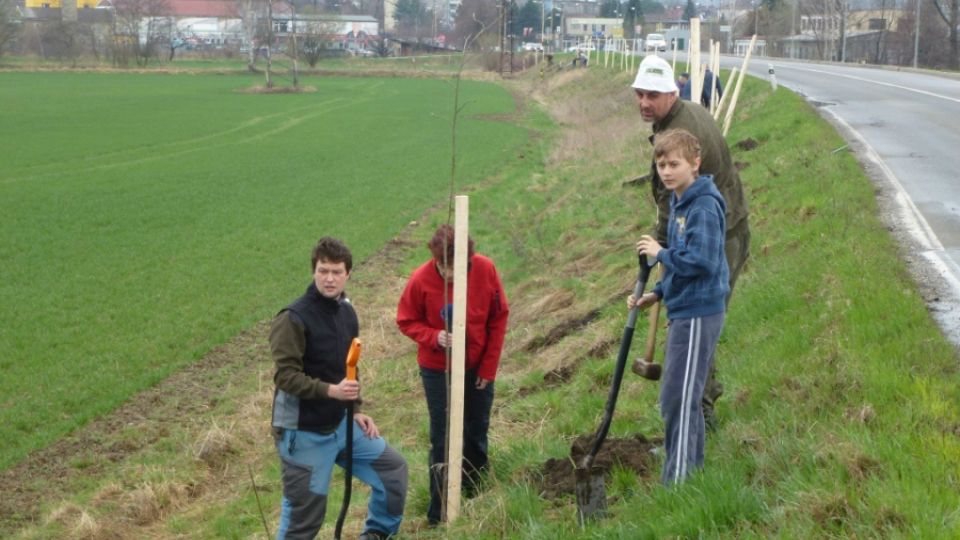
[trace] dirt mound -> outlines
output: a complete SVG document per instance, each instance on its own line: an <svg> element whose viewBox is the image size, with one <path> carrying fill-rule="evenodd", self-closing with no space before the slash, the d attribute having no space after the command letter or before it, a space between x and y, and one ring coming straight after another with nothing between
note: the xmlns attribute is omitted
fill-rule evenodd
<svg viewBox="0 0 960 540"><path fill-rule="evenodd" d="M649 439L639 434L631 438L620 439L607 438L594 460L594 467L603 470L605 477L609 477L611 471L615 465L634 472L639 476L645 478L653 477L659 467L658 459L653 451L661 446L662 438ZM554 499L566 495L573 495L576 483L575 468L583 459L593 440L593 435L580 435L572 442L570 458L550 458L542 465L540 472L542 477L541 490L542 496L548 499Z"/></svg>
<svg viewBox="0 0 960 540"><path fill-rule="evenodd" d="M275 86L271 87L257 86L253 86L255 87L243 88L235 90L237 93L260 94L285 94L308 93L314 93L318 90L312 86L299 86L295 87L285 86Z"/></svg>
<svg viewBox="0 0 960 540"><path fill-rule="evenodd" d="M747 151L753 150L759 146L759 143L755 140L751 138L747 138L736 143L736 147L742 150Z"/></svg>

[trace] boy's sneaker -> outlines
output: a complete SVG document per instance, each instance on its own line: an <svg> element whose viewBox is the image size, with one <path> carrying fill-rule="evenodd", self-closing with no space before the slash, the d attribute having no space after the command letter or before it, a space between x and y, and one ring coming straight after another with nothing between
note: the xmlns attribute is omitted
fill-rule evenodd
<svg viewBox="0 0 960 540"><path fill-rule="evenodd" d="M372 529L365 531L359 536L359 540L384 540L392 537L387 533L376 530Z"/></svg>

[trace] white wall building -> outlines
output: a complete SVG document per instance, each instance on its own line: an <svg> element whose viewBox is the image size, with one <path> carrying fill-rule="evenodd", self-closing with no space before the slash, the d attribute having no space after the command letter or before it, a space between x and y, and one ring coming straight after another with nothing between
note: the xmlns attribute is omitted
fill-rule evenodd
<svg viewBox="0 0 960 540"><path fill-rule="evenodd" d="M580 16L571 16L565 18L565 34L567 37L576 38L588 37L592 38L603 37L614 37L615 31L618 35L622 35L622 19L616 18L607 18Z"/></svg>

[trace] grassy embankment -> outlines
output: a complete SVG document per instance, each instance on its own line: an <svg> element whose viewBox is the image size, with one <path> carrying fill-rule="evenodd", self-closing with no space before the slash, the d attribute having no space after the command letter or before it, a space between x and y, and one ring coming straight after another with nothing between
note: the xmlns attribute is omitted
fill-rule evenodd
<svg viewBox="0 0 960 540"><path fill-rule="evenodd" d="M308 282L302 251L321 234L338 234L349 241L362 261L437 198L447 182L450 161L438 149L449 149L449 108L450 84L438 80L308 79L319 91L305 95L260 96L234 92L255 80L249 77L11 72L0 74L0 103L4 104L0 146L8 150L0 164L0 258L5 262L0 269L0 403L0 470L106 412L270 314ZM527 138L523 129L478 117L512 111L510 95L495 87L467 82L462 90L469 103L461 126L463 181L468 184L495 170L504 154Z"/></svg>
<svg viewBox="0 0 960 540"><path fill-rule="evenodd" d="M572 501L546 502L538 498L536 466L546 458L567 456L570 438L593 430L601 413L616 343L591 356L603 336L618 337L625 316L621 297L605 304L608 279L625 289L633 272L632 241L651 221L646 188L635 194L619 188L618 183L650 158L641 133L627 131L626 153L616 137L589 130L581 136L593 138L594 151L534 179L493 188L482 203L492 222L510 226L483 226L484 240L509 275L523 278L513 286L527 298L526 309L539 295L526 292L539 276L543 299L559 290L572 294L581 314L602 306L602 318L552 347L511 353L499 391L496 490L471 504L457 535L495 538L501 535L533 538L694 536L811 538L829 536L951 537L960 535L958 481L960 470L960 424L956 351L942 338L897 256L897 248L876 215L875 192L850 153L834 151L844 143L799 97L783 89L773 95L763 83L748 84L729 141L752 139L760 143L754 151L735 150L752 208L753 255L735 295L719 353L720 371L728 393L718 406L723 428L708 440L706 473L678 489L665 491L652 479L617 473L607 489L613 500L612 517L581 531L576 526ZM629 378L612 430L614 436L660 435L655 385ZM591 74L578 90L554 93L555 99L570 98L590 116L593 122L574 122L571 128L600 124L615 116L607 99L611 82ZM540 376L583 359L569 383L555 384ZM619 114L635 115L629 92L622 91ZM553 317L546 310L535 319L549 328ZM531 327L514 329L514 341L530 331ZM626 87L628 74L611 81ZM623 155L636 164L624 167Z"/></svg>
<svg viewBox="0 0 960 540"><path fill-rule="evenodd" d="M407 231L359 268L352 287L370 343L364 365L370 409L388 438L409 457L412 473L405 537L547 538L740 537L952 537L960 534L956 514L960 457L956 352L941 337L896 255L896 247L877 218L872 187L831 129L800 99L783 89L774 94L762 83L747 84L730 141L752 138L760 144L753 151L735 150L752 206L753 255L737 289L718 355L727 394L718 405L722 429L708 440L706 472L674 490L664 490L655 479L618 471L607 485L612 517L578 528L572 498L546 501L539 496L539 466L549 457L566 457L572 437L592 432L601 413L624 314L623 297L634 274L633 240L653 222L646 188L622 188L619 182L645 169L650 151L627 89L629 76L591 71L550 77L540 98L560 122L559 132L523 149L523 158L472 192L472 233L501 269L513 304L512 328L498 386L492 434L494 476L482 496L465 502L462 519L449 531L424 529L426 420L410 345L391 328L392 309L405 276L425 255L422 245L432 226L447 219L442 208ZM230 349L258 373L220 375L226 389L207 414L173 427L160 441L76 491L80 494L50 505L50 523L26 533L26 537L53 537L63 531L160 537L233 538L262 537L259 512L242 464L252 463L270 525L275 524L280 475L265 435L270 367L264 355L261 325ZM655 386L628 375L611 436L658 435ZM360 530L363 489L355 497L348 532ZM539 115L531 114L525 121L552 134ZM327 509L330 528L338 502ZM339 501L339 484L335 484L330 500ZM569 369L570 378L549 377Z"/></svg>

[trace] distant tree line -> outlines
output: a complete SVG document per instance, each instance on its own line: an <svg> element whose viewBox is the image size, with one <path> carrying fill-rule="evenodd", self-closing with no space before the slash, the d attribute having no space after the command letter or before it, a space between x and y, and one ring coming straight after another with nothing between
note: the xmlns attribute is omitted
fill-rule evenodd
<svg viewBox="0 0 960 540"><path fill-rule="evenodd" d="M850 59L845 48L856 38L858 48L869 48L868 62L907 65L913 63L915 30L919 28L920 40L916 54L919 65L960 69L960 11L959 0L857 0L856 9L869 10L884 22L868 21L874 32L853 34L848 31L855 0L757 0L751 8L734 13L734 20L727 20L733 11L721 9L715 20L704 23L733 26L732 39L747 37L755 33L767 41L767 55L784 54L784 38L801 33L802 20L826 21L805 31L816 36L817 58L835 60ZM13 50L71 62L84 54L122 66L139 65L172 58L178 49L186 45L169 16L168 0L115 0L113 16L106 20L19 21L12 0L0 0L0 56ZM383 30L384 2L393 1L393 37L422 40L445 35L447 46L461 47L468 42L481 49L498 45L502 1L507 33L517 43L536 40L542 29L550 36L561 23L560 9L545 10L541 0L464 0L450 19L435 10L439 4L430 0L284 0L273 3L289 6L298 13L368 14L378 19ZM244 51L224 47L215 54L247 54L252 67L260 44L273 43L268 0L235 0L239 16L243 21ZM656 0L600 0L598 16L623 20L623 36L632 39L635 27L644 26L646 17L665 12L665 6ZM295 50L288 50L314 65L324 51L323 37L330 29L316 28L303 32ZM683 0L683 19L688 19L708 8L689 0Z"/></svg>

